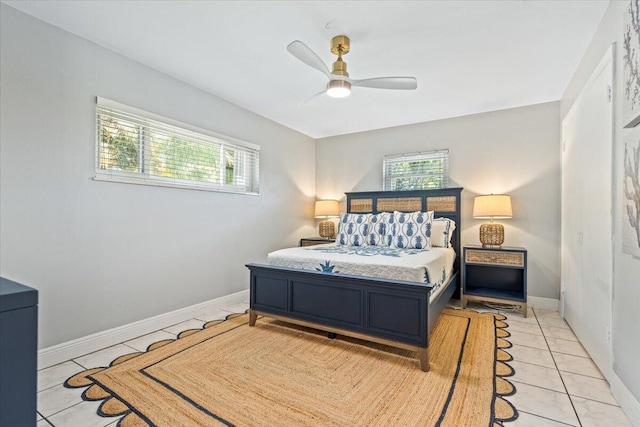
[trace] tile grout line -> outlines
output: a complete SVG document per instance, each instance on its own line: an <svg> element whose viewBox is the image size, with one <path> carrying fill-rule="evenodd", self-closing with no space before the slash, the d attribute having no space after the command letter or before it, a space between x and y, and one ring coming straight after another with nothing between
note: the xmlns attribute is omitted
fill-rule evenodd
<svg viewBox="0 0 640 427"><path fill-rule="evenodd" d="M554 419L539 415L535 414L525 411L519 411L523 413L524 413L537 417L552 421L555 423L557 423L568 426L572 427L576 427L571 424L568 424Z"/></svg>
<svg viewBox="0 0 640 427"><path fill-rule="evenodd" d="M80 396L80 401L69 406L60 410L56 411L56 412L51 414L46 417L43 416L43 418L47 420L48 423L52 424L51 420L50 422L49 419L49 418L54 416L60 413L78 405L84 402Z"/></svg>
<svg viewBox="0 0 640 427"><path fill-rule="evenodd" d="M83 368L85 370L90 369L86 367L85 366L78 362L74 359L71 359L71 361L77 364ZM79 357L83 357L85 356L81 356Z"/></svg>
<svg viewBox="0 0 640 427"><path fill-rule="evenodd" d="M68 360L63 361L50 366L45 367L37 370L38 373L43 371L46 370L56 367L65 363L70 362L74 363L82 367L81 365L80 365L72 359L68 359ZM88 353L86 354L90 354L92 353Z"/></svg>
<svg viewBox="0 0 640 427"><path fill-rule="evenodd" d="M570 356L577 357L584 359L593 360L589 357L581 356L573 354L560 351L557 351L549 350L553 353L557 353ZM545 336L545 340L546 342L546 338ZM570 341L568 342L572 342L574 341ZM554 337L549 337L552 338ZM555 337L554 339L556 339Z"/></svg>
<svg viewBox="0 0 640 427"><path fill-rule="evenodd" d="M557 393L561 394L565 394L568 395L568 393L552 389L538 385L531 384L521 381L512 379L513 382L529 386L530 387L534 387L539 389ZM554 368L550 368L548 369L552 369Z"/></svg>
<svg viewBox="0 0 640 427"><path fill-rule="evenodd" d="M618 405L617 405L605 402L598 400L577 395L571 395L571 394L568 396L572 397L570 396L576 397L580 399L587 400L591 402L595 402L601 404L610 406L616 408L622 408Z"/></svg>
<svg viewBox="0 0 640 427"><path fill-rule="evenodd" d="M553 370L554 368L548 366L540 365L535 363L527 362L520 360L515 360L515 358L511 361L514 361L518 363L526 364L528 365L535 366L548 369L552 369ZM532 347L527 347L530 348L534 348ZM543 386L542 388L544 388Z"/></svg>
<svg viewBox="0 0 640 427"><path fill-rule="evenodd" d="M546 343L559 376L570 402L570 403L578 421L580 427L583 427L579 416L576 409L573 401L563 378L552 351L548 343L547 338L535 312L535 309L532 309L536 318L537 323L542 331L545 342Z"/></svg>
<svg viewBox="0 0 640 427"><path fill-rule="evenodd" d="M122 342L121 344L135 351L136 352L140 352L142 351L130 345L125 343L126 342Z"/></svg>
<svg viewBox="0 0 640 427"><path fill-rule="evenodd" d="M590 375L583 374L581 373L564 370L559 370L559 372L562 372L575 375L579 375L585 377L593 379L604 380L606 381L606 379L602 377L597 377ZM562 354L566 354L564 353L559 353ZM592 400L594 399L590 399L588 400ZM560 352L555 352L558 353ZM601 402L604 403L606 402Z"/></svg>

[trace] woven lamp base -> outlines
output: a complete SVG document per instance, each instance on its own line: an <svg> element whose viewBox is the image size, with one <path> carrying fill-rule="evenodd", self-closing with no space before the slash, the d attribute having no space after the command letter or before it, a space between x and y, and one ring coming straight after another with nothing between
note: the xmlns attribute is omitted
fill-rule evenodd
<svg viewBox="0 0 640 427"><path fill-rule="evenodd" d="M483 246L501 246L504 242L504 228L501 224L491 223L485 223L480 226L480 233L479 237L481 242Z"/></svg>
<svg viewBox="0 0 640 427"><path fill-rule="evenodd" d="M329 220L324 220L319 223L319 232L320 236L324 238L329 239L333 238L335 235L335 226L333 222Z"/></svg>

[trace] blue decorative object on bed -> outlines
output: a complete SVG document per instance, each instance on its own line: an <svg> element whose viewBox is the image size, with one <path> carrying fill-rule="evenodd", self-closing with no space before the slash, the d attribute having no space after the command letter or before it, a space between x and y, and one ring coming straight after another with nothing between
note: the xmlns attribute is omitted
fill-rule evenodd
<svg viewBox="0 0 640 427"><path fill-rule="evenodd" d="M320 268L316 268L317 271L321 271L327 273L339 273L339 271L335 270L335 266L331 264L328 260L320 264Z"/></svg>

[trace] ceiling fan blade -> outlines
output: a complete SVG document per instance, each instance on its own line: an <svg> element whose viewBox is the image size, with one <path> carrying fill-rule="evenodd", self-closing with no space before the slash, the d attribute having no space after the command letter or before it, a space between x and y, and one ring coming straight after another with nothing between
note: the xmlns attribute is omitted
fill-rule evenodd
<svg viewBox="0 0 640 427"><path fill-rule="evenodd" d="M417 79L414 77L377 77L379 78L374 78L358 80L351 80L351 85L356 86L383 89L406 90L415 90L417 87Z"/></svg>
<svg viewBox="0 0 640 427"><path fill-rule="evenodd" d="M322 91L317 93L311 96L303 101L299 104L298 105L299 107L304 105L310 102L316 98L326 93L326 89Z"/></svg>
<svg viewBox="0 0 640 427"><path fill-rule="evenodd" d="M287 46L287 50L295 57L304 63L316 69L321 72L330 79L330 73L327 67L322 60L318 57L316 53L312 51L309 47L302 42L298 40L292 42Z"/></svg>

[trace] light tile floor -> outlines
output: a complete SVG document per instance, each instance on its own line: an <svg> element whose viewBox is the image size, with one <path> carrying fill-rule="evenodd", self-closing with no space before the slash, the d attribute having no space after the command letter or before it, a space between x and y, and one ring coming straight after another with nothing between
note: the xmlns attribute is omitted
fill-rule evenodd
<svg viewBox="0 0 640 427"><path fill-rule="evenodd" d="M507 398L519 411L518 419L510 423L505 423L505 427L564 427L568 426L587 427L595 426L622 427L631 425L610 392L608 384L582 347L569 327L557 312L530 308L526 319L517 311L501 311L507 317L509 340L514 346L508 350L514 359L510 364L515 370L515 376L508 378L517 388L516 394ZM125 342L39 371L38 376L38 400L37 427L90 427L115 426L120 418L104 418L95 414L100 402L86 402L81 399L82 389L66 389L62 383L73 374L93 367L106 366L116 357L137 351L145 351L148 345L164 339L174 339L182 330L200 328L208 321L224 318L231 313L245 312L249 304L244 302ZM486 308L479 304L473 304L469 307L478 311L499 311Z"/></svg>
<svg viewBox="0 0 640 427"><path fill-rule="evenodd" d="M513 356L513 361L508 363L515 369L515 375L508 378L517 388L515 395L506 397L519 410L519 418L513 422L505 423L505 427L542 427L546 426L611 427L632 426L611 394L609 385L581 345L566 322L561 318L558 312L540 309L529 309L527 318L523 318L519 312L501 311L507 318L509 339L513 347L506 350ZM479 311L485 310L475 306Z"/></svg>

